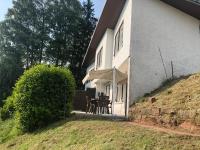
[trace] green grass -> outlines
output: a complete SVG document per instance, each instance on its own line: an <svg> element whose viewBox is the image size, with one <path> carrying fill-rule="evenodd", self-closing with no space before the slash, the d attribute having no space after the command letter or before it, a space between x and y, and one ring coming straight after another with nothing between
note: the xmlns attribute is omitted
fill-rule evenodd
<svg viewBox="0 0 200 150"><path fill-rule="evenodd" d="M162 87L159 88L151 93L146 95L139 100L136 104L131 107L129 117L135 119L141 118L141 114L144 118L149 118L153 120L157 120L157 123L161 121L165 124L169 124L175 120L176 120L178 126L185 122L189 122L194 125L199 126L200 126L200 108L199 110L200 102L200 73L198 73L186 77L182 77L178 79L164 83ZM157 115L155 115L154 111L158 110L159 109L161 110L161 114ZM156 100L153 104L151 101L152 98L155 98ZM172 111L174 115L170 115Z"/></svg>
<svg viewBox="0 0 200 150"><path fill-rule="evenodd" d="M0 122L0 150L7 150L5 149L14 150L66 150L64 149L81 150L85 149L98 150L119 150L123 149L138 150L174 150L178 149L183 150L191 150L200 148L200 138L195 137L181 136L176 135L157 132L134 126L127 122L119 121L113 121L98 119L81 119L74 116L70 119L66 121L61 121L54 124L46 128L30 134L26 134L22 135L13 134L13 130L14 122L10 120L4 122Z"/></svg>
<svg viewBox="0 0 200 150"><path fill-rule="evenodd" d="M1 121L1 118L0 120L0 144L5 142L13 137L18 135L19 132L15 129L17 128L14 128L15 124L14 125L14 120L11 119L6 121Z"/></svg>

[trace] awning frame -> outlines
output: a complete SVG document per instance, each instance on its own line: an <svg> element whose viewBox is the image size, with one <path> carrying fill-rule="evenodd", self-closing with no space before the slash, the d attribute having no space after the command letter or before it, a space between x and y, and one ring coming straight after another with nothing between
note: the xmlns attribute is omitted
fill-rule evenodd
<svg viewBox="0 0 200 150"><path fill-rule="evenodd" d="M117 69L115 68L111 69L99 70L93 70L88 72L88 73L82 81L84 85L88 80L100 79L99 80L103 79L104 80L113 81L114 76L112 75L115 75L116 81L117 82L119 82L127 78L128 76L127 74L123 73Z"/></svg>

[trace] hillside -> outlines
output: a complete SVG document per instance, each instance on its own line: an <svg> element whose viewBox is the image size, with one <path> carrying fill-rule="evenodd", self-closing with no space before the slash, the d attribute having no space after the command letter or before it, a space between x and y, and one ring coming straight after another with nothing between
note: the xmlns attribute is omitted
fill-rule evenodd
<svg viewBox="0 0 200 150"><path fill-rule="evenodd" d="M195 74L190 76L166 82L163 86L151 93L140 99L139 102L132 106L129 115L134 122L111 120L95 116L82 115L75 115L65 121L61 121L51 125L48 127L29 134L17 135L14 122L14 120L0 121L0 150L58 150L56 149L65 150L100 149L113 149L117 150L126 149L144 150L148 149L169 150L174 149L179 150L192 150L200 148L200 74Z"/></svg>
<svg viewBox="0 0 200 150"><path fill-rule="evenodd" d="M58 122L52 125L47 128L43 129L31 134L17 135L13 134L12 130L13 126L13 121L9 120L5 122L0 122L0 149L3 150L69 150L79 150L88 149L107 150L111 149L118 150L124 149L145 150L157 149L163 150L167 149L186 150L198 149L200 146L200 137L196 137L184 136L155 131L134 125L129 122L119 121L114 121L97 118L96 119L86 118L82 118L74 116L70 120Z"/></svg>
<svg viewBox="0 0 200 150"><path fill-rule="evenodd" d="M131 119L138 122L142 122L154 124L157 124L168 127L180 127L191 131L192 132L199 132L200 130L200 78L200 74L196 74L178 79L165 83L162 87L142 98L131 108L130 113Z"/></svg>

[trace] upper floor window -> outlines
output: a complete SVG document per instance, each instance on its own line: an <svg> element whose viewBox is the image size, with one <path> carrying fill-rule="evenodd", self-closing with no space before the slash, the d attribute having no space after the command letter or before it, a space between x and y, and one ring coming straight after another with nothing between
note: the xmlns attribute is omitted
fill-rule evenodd
<svg viewBox="0 0 200 150"><path fill-rule="evenodd" d="M102 64L102 52L103 48L101 48L97 55L97 63L96 68L99 68Z"/></svg>
<svg viewBox="0 0 200 150"><path fill-rule="evenodd" d="M123 34L124 24L123 21L115 36L115 42L114 55L123 47Z"/></svg>

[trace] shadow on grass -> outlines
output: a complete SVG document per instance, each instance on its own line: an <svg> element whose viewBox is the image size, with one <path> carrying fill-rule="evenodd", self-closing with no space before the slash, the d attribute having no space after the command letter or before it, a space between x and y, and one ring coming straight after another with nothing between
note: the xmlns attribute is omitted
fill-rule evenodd
<svg viewBox="0 0 200 150"><path fill-rule="evenodd" d="M35 135L48 132L54 130L56 130L56 128L63 127L69 123L69 126L73 126L73 122L85 122L86 124L90 122L90 121L109 122L121 122L125 120L123 119L114 117L114 118L111 116L103 116L90 114L82 113L73 113L70 117L64 120L56 121L53 123L52 123L45 127L39 129L33 132L25 133L19 132L15 125L14 119L3 121L0 120L0 130L1 128L0 135L0 144L4 143L10 140L11 139L17 138L17 136L24 135L24 134Z"/></svg>

